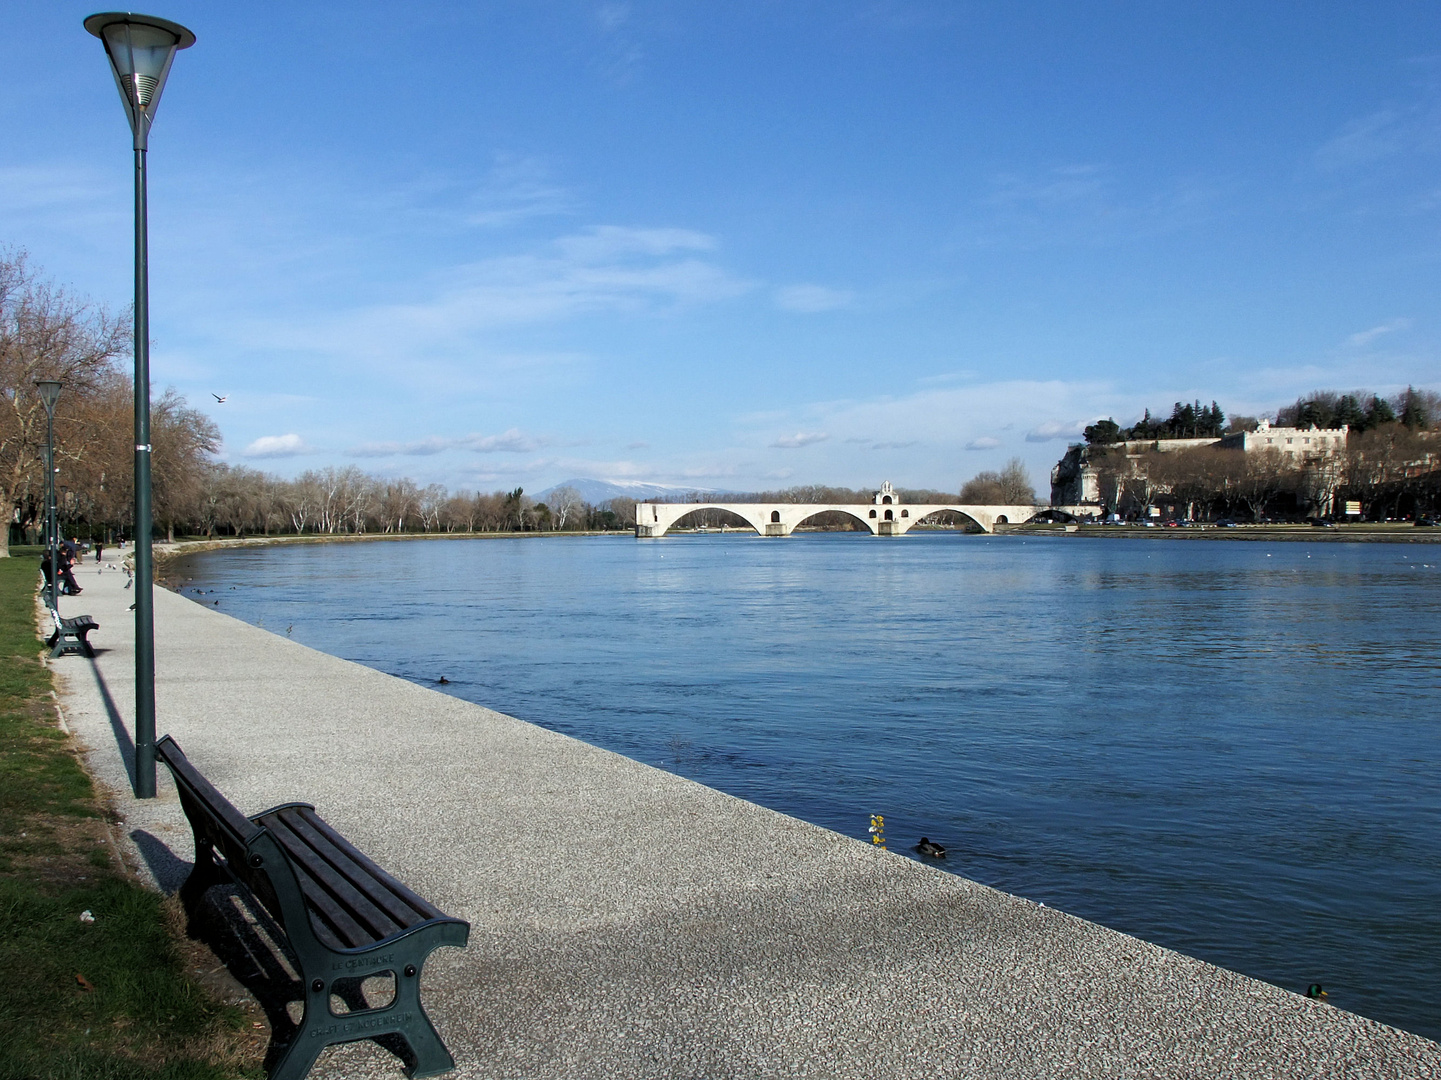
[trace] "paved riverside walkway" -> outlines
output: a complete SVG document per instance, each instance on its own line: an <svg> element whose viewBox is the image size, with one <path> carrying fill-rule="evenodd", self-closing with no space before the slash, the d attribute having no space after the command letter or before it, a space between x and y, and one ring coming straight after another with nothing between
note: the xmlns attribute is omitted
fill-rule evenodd
<svg viewBox="0 0 1441 1080"><path fill-rule="evenodd" d="M293 798L311 802L355 843L449 913L472 922L469 948L437 950L424 970L427 1008L458 1062L457 1078L638 1078L1227 1077L1441 1077L1441 1046L784 816L597 748L339 659L229 618L219 609L156 590L158 731L174 734L192 760L247 814ZM83 596L61 599L63 614L93 614L98 659L59 658L64 713L158 884L173 890L192 861L191 838L164 767L156 801L133 800L126 771L133 700L132 618L121 572L82 569ZM400 1077L398 1061L368 1042L326 1050L313 1077Z"/></svg>

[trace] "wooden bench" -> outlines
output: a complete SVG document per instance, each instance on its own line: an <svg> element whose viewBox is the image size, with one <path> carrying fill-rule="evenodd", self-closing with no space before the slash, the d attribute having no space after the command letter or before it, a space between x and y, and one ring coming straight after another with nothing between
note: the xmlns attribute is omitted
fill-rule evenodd
<svg viewBox="0 0 1441 1080"><path fill-rule="evenodd" d="M240 813L190 762L168 734L156 743L157 756L169 767L194 834L195 865L179 896L192 914L207 888L231 880L247 889L282 928L304 989L304 1014L290 1043L270 1073L271 1080L302 1080L325 1046L354 1041L398 1036L409 1053L398 1052L410 1077L432 1076L454 1068L454 1062L424 1011L419 999L420 968L435 947L466 945L470 924L447 915L381 869L324 821L310 804L288 803L249 818ZM370 1008L360 990L360 981L384 974L394 981L394 998L385 1006ZM351 1006L351 1012L335 1013L331 995Z"/></svg>
<svg viewBox="0 0 1441 1080"><path fill-rule="evenodd" d="M45 644L51 648L50 657L53 658L73 652L92 658L96 655L93 647L88 640L88 633L99 628L99 624L89 615L82 615L63 619L53 608L51 613L54 630L45 640Z"/></svg>

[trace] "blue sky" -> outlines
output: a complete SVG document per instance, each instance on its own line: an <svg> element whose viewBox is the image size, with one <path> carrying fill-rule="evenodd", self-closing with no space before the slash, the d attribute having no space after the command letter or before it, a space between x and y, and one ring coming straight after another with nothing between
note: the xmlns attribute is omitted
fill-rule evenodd
<svg viewBox="0 0 1441 1080"><path fill-rule="evenodd" d="M287 476L332 463L470 489L540 488L576 476L741 490L809 483L957 487L974 473L1021 455L1038 484L1084 423L1199 397L1239 414L1270 410L1314 388L1441 386L1441 7L1433 3L1057 3L876 0L680 2L318 2L248 5L176 0L145 9L191 27L200 41L177 58L150 142L153 384L175 386L220 424L227 459ZM125 306L131 294L130 134L100 46L80 25L94 7L63 0L11 0L0 168L0 242L25 249L47 274L100 304Z"/></svg>

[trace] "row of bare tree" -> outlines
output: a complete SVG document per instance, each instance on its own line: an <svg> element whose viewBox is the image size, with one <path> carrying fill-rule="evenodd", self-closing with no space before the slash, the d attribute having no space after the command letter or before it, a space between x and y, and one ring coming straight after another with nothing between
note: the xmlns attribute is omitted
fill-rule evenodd
<svg viewBox="0 0 1441 1080"><path fill-rule="evenodd" d="M62 384L54 419L57 503L70 520L101 521L124 530L132 523L134 458L133 385L122 364L132 348L130 315L117 316L75 298L36 275L23 253L0 251L0 506L7 507L9 524L23 533L36 531L44 515L47 414L35 383L52 379ZM219 434L212 422L171 390L152 402L152 470L154 507L159 520L173 519L194 502L211 455L219 446ZM11 528L0 529L0 556L7 555Z"/></svg>
<svg viewBox="0 0 1441 1080"><path fill-rule="evenodd" d="M452 494L439 483L422 488L412 480L370 476L354 466L307 471L291 481L251 469L215 463L205 469L197 499L186 514L162 522L173 536L177 528L209 535L338 534L391 533L549 531L616 528L634 524L634 500L615 500L603 510L585 503L572 487L553 489L544 503L537 503L521 490L480 493L463 490Z"/></svg>

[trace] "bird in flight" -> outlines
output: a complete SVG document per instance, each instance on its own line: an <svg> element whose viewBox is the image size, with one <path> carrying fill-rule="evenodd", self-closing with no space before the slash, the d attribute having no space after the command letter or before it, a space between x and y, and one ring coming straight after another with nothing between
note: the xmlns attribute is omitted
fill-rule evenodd
<svg viewBox="0 0 1441 1080"><path fill-rule="evenodd" d="M217 403L224 403L228 399L228 395L223 396L215 394L212 391L212 396L216 398Z"/></svg>

